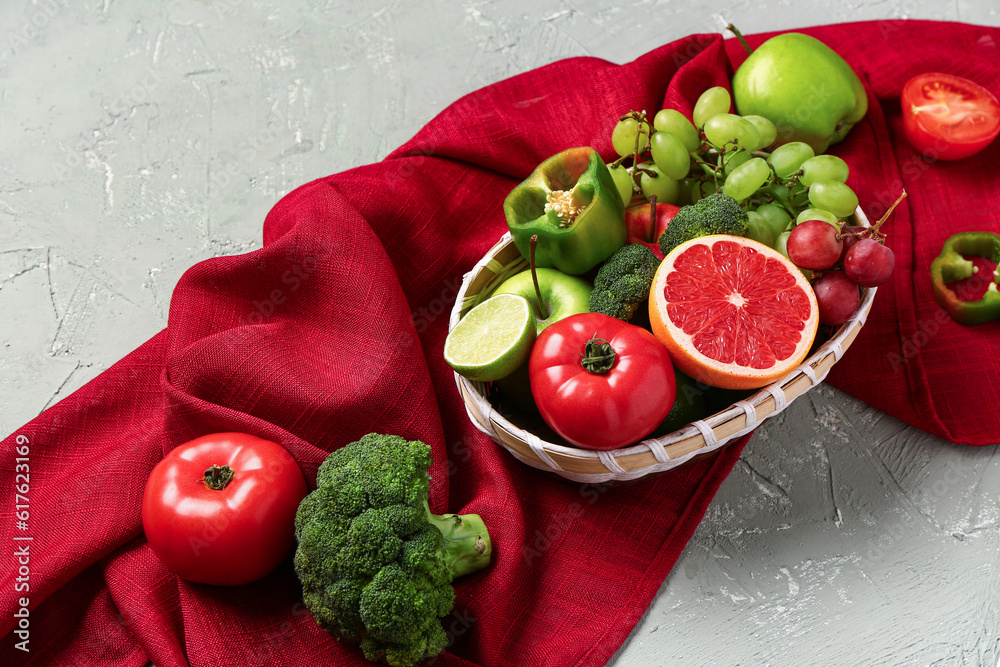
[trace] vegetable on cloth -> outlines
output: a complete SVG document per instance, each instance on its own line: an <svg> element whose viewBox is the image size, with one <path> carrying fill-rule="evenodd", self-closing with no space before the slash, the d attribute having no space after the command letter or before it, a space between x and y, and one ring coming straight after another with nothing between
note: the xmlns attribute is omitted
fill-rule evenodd
<svg viewBox="0 0 1000 667"><path fill-rule="evenodd" d="M665 45L621 66L590 57L560 61L477 91L446 109L387 159L307 183L276 203L264 221L261 250L206 260L185 273L172 293L167 329L14 432L0 447L0 482L12 489L17 446L31 450L31 502L46 511L31 516L31 658L39 664L177 667L226 664L367 665L357 645L336 640L318 626L306 607L290 558L257 582L233 588L186 583L161 566L141 532L141 500L146 474L175 446L207 432L243 431L283 443L313 489L317 469L330 453L372 432L395 433L431 446L429 505L433 512L478 513L490 528L493 566L454 582L455 607L444 623L454 642L438 655L434 667L509 665L603 667L613 657L657 594L748 438L664 475L621 486L580 486L521 464L472 425L441 351L448 329L447 306L462 278L507 231L502 201L547 156L606 137L608 109L675 107L689 112L697 91L720 84L746 54L740 44L699 34ZM966 328L945 318L937 333L911 351L906 346L940 312L927 277L930 263L955 228L942 222L942 211L960 211L963 228L1000 232L1000 175L985 152L969 157L964 169L911 169L916 153L904 137L897 96L919 58L964 68L973 57L981 71L1000 81L1000 28L909 20L845 24L802 29L843 54L869 87L869 113L834 150L847 161L865 213L875 217L892 201L886 185L901 179L909 196L893 216L894 274L880 289L865 327L826 381L902 420L956 442L994 445L1000 428L1000 357L996 322ZM14 646L15 577L9 567L0 586L1 658L18 665L24 657ZM279 289L285 300L267 314L254 307ZM609 138L594 146L602 156L612 156ZM550 94L552 82L584 81ZM110 474L126 463L143 474ZM555 123L569 107L573 123ZM767 35L747 35L752 46Z"/></svg>
<svg viewBox="0 0 1000 667"><path fill-rule="evenodd" d="M303 585L305 604L319 624L337 637L359 642L367 660L384 660L393 667L409 667L426 658L436 656L448 645L448 638L440 619L451 611L456 597L450 583L454 578L480 570L490 564L491 542L485 523L478 515L433 514L428 507L430 449L426 444L397 436L372 433L331 453L317 471L317 488L300 504L295 521L296 540L295 569Z"/></svg>
<svg viewBox="0 0 1000 667"><path fill-rule="evenodd" d="M989 232L962 232L949 237L943 246L941 254L931 263L930 269L934 292L937 301L956 322L968 325L1000 320L1000 296L997 286L1000 276L997 272L997 266L1000 262L1000 234ZM976 300L963 299L949 284L975 277L978 282L986 286L985 292ZM994 268L992 275L977 275L979 267L973 259L966 259L966 255L989 259Z"/></svg>
<svg viewBox="0 0 1000 667"><path fill-rule="evenodd" d="M143 529L150 546L166 567L188 581L219 585L239 585L255 581L272 571L294 548L293 523L298 506L307 491L305 481L294 459L280 444L245 433L213 433L194 439L171 450L155 467L147 480L142 505Z"/></svg>

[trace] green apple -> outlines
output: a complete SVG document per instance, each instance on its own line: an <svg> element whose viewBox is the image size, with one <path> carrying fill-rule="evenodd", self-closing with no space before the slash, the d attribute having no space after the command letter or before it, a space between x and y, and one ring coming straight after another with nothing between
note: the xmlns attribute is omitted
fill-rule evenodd
<svg viewBox="0 0 1000 667"><path fill-rule="evenodd" d="M508 293L522 296L527 299L535 314L537 333L541 333L545 327L570 315L589 312L589 301L592 285L584 279L566 274L556 269L548 268L536 268L539 291L541 295L540 301L534 285L531 271L527 270L510 277L499 286L494 294Z"/></svg>
<svg viewBox="0 0 1000 667"><path fill-rule="evenodd" d="M798 140L809 144L817 154L823 153L832 144L839 142L866 113L868 104L866 92L856 73L835 51L811 36L793 32L772 37L756 49L737 70L732 80L733 95L736 108L740 115L758 115L773 121L777 130L776 146Z"/></svg>

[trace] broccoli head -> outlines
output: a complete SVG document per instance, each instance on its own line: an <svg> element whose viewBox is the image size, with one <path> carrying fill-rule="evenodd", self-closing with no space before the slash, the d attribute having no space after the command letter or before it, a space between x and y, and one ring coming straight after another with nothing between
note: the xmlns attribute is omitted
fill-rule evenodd
<svg viewBox="0 0 1000 667"><path fill-rule="evenodd" d="M727 234L737 236L747 236L749 215L741 208L736 200L722 193L715 193L704 198L692 205L683 206L673 217L659 240L660 250L666 255L675 248L685 242L698 237L717 234Z"/></svg>
<svg viewBox="0 0 1000 667"><path fill-rule="evenodd" d="M434 515L428 506L430 449L425 443L391 435L369 434L329 454L317 472L317 487L300 503L295 520L296 550L293 564L303 587L304 601L319 625L339 638L359 642L367 660L384 660L394 667L408 667L443 650L448 641L440 620L450 612L454 603L453 578L479 570L490 563L491 542L485 525L479 515Z"/></svg>
<svg viewBox="0 0 1000 667"><path fill-rule="evenodd" d="M622 247L610 256L598 271L590 297L589 306L591 312L599 312L626 321L630 320L641 303L648 298L653 279L660 262L649 248L640 244L629 244Z"/></svg>

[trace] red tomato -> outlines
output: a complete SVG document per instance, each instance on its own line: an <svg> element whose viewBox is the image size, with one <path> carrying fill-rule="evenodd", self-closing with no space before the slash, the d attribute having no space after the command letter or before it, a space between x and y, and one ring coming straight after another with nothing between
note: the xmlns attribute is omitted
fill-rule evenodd
<svg viewBox="0 0 1000 667"><path fill-rule="evenodd" d="M956 160L970 156L990 144L1000 131L1000 103L990 91L967 79L944 73L925 73L912 78L903 88L901 102L905 132L910 143L923 154L933 159Z"/></svg>
<svg viewBox="0 0 1000 667"><path fill-rule="evenodd" d="M583 313L567 317L548 326L535 341L529 360L529 372L532 395L545 422L564 439L580 447L599 450L613 449L635 443L653 431L669 413L676 395L676 381L672 363L666 348L647 330L599 313ZM592 369L608 367L602 375Z"/></svg>
<svg viewBox="0 0 1000 667"><path fill-rule="evenodd" d="M183 578L194 582L222 585L239 585L258 579L274 569L294 547L294 518L298 505L307 493L305 481L297 463L283 447L273 442L244 433L218 433L201 437L174 448L154 468L147 481L142 504L142 521L149 545L167 568ZM227 469L233 473L226 484Z"/></svg>

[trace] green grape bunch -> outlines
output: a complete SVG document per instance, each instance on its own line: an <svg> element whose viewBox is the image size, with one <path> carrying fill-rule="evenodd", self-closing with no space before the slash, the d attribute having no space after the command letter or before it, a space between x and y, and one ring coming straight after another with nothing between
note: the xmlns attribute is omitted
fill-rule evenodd
<svg viewBox="0 0 1000 667"><path fill-rule="evenodd" d="M631 111L619 117L611 133L612 146L619 157L608 165L624 204L666 203L681 206L694 203L718 191L735 199L750 217L748 236L780 250L784 235L806 220L824 220L841 230L858 205L858 198L847 184L849 167L840 157L816 153L806 142L791 142L769 151L777 136L776 125L762 116L731 114L732 100L728 89L720 86L706 89L695 103L691 119L676 109L660 109L650 121L645 111Z"/></svg>

